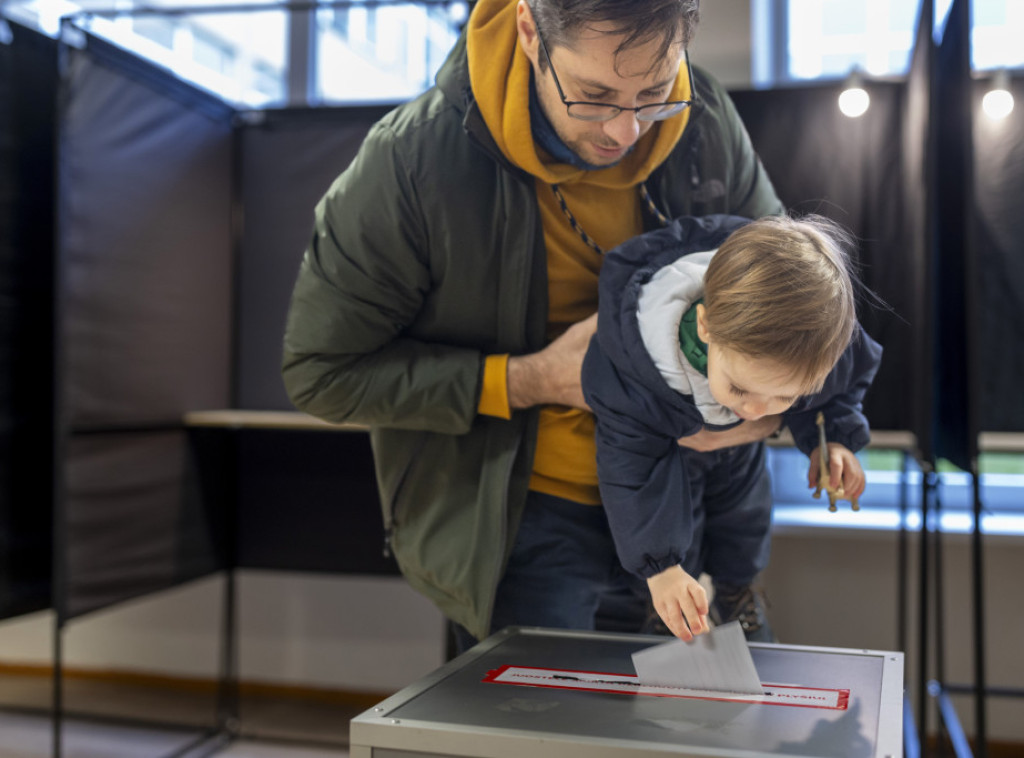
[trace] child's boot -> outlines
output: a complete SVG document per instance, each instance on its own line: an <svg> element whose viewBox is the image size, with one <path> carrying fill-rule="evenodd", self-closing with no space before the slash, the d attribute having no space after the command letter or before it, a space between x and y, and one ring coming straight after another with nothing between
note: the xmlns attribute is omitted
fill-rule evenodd
<svg viewBox="0 0 1024 758"><path fill-rule="evenodd" d="M766 601L763 592L748 585L740 587L714 584L714 600L711 605L710 614L716 626L735 621L739 621L747 640L757 642L778 642L766 616Z"/></svg>

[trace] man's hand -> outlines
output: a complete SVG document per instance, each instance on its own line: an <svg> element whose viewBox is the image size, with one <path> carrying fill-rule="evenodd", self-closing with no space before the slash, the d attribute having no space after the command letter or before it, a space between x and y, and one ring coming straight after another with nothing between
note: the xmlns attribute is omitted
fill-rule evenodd
<svg viewBox="0 0 1024 758"><path fill-rule="evenodd" d="M707 617L709 610L706 592L699 582L677 565L647 579L654 607L665 624L674 635L685 641L689 641L696 635L709 631Z"/></svg>
<svg viewBox="0 0 1024 758"><path fill-rule="evenodd" d="M521 356L509 357L507 381L509 401L511 409L523 409L542 404L557 404L589 410L583 396L581 384L581 372L582 362L597 325L597 313L590 317L569 327L565 332L543 349L535 353Z"/></svg>
<svg viewBox="0 0 1024 758"><path fill-rule="evenodd" d="M697 433L689 436L680 438L678 444L701 453L759 441L768 437L777 431L781 427L782 415L769 415L754 421L744 421L735 427L722 431L712 431L704 429Z"/></svg>

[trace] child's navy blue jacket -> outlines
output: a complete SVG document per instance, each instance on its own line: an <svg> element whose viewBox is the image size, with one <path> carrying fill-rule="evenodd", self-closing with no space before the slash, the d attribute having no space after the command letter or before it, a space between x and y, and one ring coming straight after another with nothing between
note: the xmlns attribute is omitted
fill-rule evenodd
<svg viewBox="0 0 1024 758"><path fill-rule="evenodd" d="M716 249L730 233L750 221L742 218L718 215L698 218L682 217L663 229L645 233L608 252L600 274L598 329L585 357L582 373L583 393L597 420L597 456L600 490L620 558L625 569L645 578L678 564L691 546L693 505L690 501L685 456L693 453L676 442L705 428L724 429L734 425L708 427L690 397L668 386L649 355L641 337L636 312L641 287L659 270L684 255ZM816 412L824 411L827 438L856 452L869 442L869 426L861 410L862 399L877 370L883 349L858 327L853 339L817 394L799 398L783 417L799 449L809 455L817 444Z"/></svg>

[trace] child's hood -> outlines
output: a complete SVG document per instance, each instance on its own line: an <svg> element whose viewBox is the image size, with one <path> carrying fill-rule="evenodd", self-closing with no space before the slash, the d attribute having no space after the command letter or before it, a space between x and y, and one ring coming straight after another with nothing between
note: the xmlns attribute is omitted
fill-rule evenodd
<svg viewBox="0 0 1024 758"><path fill-rule="evenodd" d="M720 404L711 393L706 375L692 365L680 346L680 327L686 316L704 295L704 277L715 250L684 255L657 270L640 289L635 317L644 347L665 383L675 391L691 398L705 423L714 426L724 426L738 423L741 419L730 409Z"/></svg>

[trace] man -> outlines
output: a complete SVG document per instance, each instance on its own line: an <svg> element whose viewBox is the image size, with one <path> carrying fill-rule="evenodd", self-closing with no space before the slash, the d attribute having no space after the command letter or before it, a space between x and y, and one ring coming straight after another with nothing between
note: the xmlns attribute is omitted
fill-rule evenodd
<svg viewBox="0 0 1024 758"><path fill-rule="evenodd" d="M296 407L327 420L369 424L388 542L406 579L457 624L460 647L509 624L639 630L646 616L646 587L619 567L598 494L593 421L580 390L580 364L596 325L597 283L603 251L675 216L729 213L752 218L783 210L726 93L704 73L690 69L684 52L698 19L697 0L480 0L432 90L384 117L369 133L357 157L317 205L314 235L299 271L286 330L283 376ZM762 439L778 427L776 416L723 432L694 435L686 445L711 449Z"/></svg>

